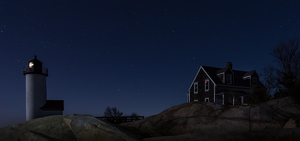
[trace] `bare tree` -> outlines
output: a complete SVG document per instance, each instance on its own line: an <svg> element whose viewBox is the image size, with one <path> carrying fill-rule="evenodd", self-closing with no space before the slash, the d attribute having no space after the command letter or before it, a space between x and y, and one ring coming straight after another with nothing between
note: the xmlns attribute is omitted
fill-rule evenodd
<svg viewBox="0 0 300 141"><path fill-rule="evenodd" d="M290 39L287 43L285 42L280 42L279 45L274 48L272 53L270 54L272 55L279 66L278 68L275 68L276 74L276 76L277 74L276 81L278 89L277 95L279 91L279 93L283 94L280 96L294 96L295 92L295 87L298 82L299 79L300 61L299 44L298 39Z"/></svg>
<svg viewBox="0 0 300 141"><path fill-rule="evenodd" d="M270 96L267 92L267 89L264 87L256 87L252 88L253 92L251 96L249 98L249 102L252 103L258 103L267 101L271 99L272 98L271 95Z"/></svg>
<svg viewBox="0 0 300 141"><path fill-rule="evenodd" d="M114 107L112 108L108 107L105 109L104 116L107 117L120 117L124 114L122 112L118 112L120 111L116 109L118 108Z"/></svg>
<svg viewBox="0 0 300 141"><path fill-rule="evenodd" d="M138 115L138 114L134 112L130 115L133 117L137 117Z"/></svg>
<svg viewBox="0 0 300 141"><path fill-rule="evenodd" d="M261 78L262 82L266 88L266 95L270 96L274 95L277 90L278 87L276 81L277 78L275 72L276 72L274 66L269 65L269 66L262 69L262 73L260 73L260 75L262 79Z"/></svg>

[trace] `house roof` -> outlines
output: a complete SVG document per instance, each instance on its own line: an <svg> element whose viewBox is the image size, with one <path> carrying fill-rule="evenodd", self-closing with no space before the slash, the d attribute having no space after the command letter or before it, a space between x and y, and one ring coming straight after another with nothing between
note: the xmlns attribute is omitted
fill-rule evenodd
<svg viewBox="0 0 300 141"><path fill-rule="evenodd" d="M243 75L243 77L250 76L255 73L257 72L255 70L251 70L253 71L250 71Z"/></svg>
<svg viewBox="0 0 300 141"><path fill-rule="evenodd" d="M224 68L222 68L217 70L217 74L224 72L225 72L230 68L226 67Z"/></svg>
<svg viewBox="0 0 300 141"><path fill-rule="evenodd" d="M234 83L229 85L237 86L250 87L250 82L243 79L244 76L247 75L251 75L255 72L257 72L254 70L249 72L245 71L232 70L233 74L233 81ZM230 84L223 83L217 75L218 73L225 72L229 69L231 69L227 67L223 68L218 68L206 66L202 66L202 67L207 73L210 77L216 84L228 85Z"/></svg>
<svg viewBox="0 0 300 141"><path fill-rule="evenodd" d="M64 109L64 100L47 100L46 104L42 107L40 109L44 111L63 111Z"/></svg>
<svg viewBox="0 0 300 141"><path fill-rule="evenodd" d="M219 69L220 71L220 68L209 67L207 66L202 66L202 67L210 77L216 84L223 84L223 83L219 78L217 75Z"/></svg>
<svg viewBox="0 0 300 141"><path fill-rule="evenodd" d="M28 62L34 62L34 64L41 64L39 65L44 64L42 62L38 60L36 55L33 57L36 57Z"/></svg>

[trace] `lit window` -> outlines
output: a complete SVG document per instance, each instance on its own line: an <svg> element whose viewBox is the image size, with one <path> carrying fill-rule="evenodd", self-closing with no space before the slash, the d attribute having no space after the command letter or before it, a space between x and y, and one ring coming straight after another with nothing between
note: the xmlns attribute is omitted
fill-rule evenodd
<svg viewBox="0 0 300 141"><path fill-rule="evenodd" d="M198 82L195 82L194 85L194 94L197 94L198 92Z"/></svg>
<svg viewBox="0 0 300 141"><path fill-rule="evenodd" d="M232 75L230 74L226 74L226 83L228 84L232 84Z"/></svg>
<svg viewBox="0 0 300 141"><path fill-rule="evenodd" d="M205 91L209 91L209 80L207 78L205 81Z"/></svg>

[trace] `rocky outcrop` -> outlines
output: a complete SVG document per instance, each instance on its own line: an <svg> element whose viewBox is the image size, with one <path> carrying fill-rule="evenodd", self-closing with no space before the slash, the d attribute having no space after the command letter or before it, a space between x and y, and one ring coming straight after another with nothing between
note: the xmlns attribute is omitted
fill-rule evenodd
<svg viewBox="0 0 300 141"><path fill-rule="evenodd" d="M56 116L50 116L36 119L19 124L15 125L11 127L1 128L0 131L0 140L3 141L64 141L96 141L100 140L115 141L120 141L118 140L127 141L133 141L137 140L130 135L131 134L126 133L111 125L95 118L93 116L85 115L68 115L62 116L61 114Z"/></svg>
<svg viewBox="0 0 300 141"><path fill-rule="evenodd" d="M164 141L168 140L177 141L187 140L196 141L223 141L232 140L245 141L262 140L271 141L275 140L280 141L299 140L300 136L300 105L295 102L292 98L282 98L268 101L269 102L245 106L224 106L213 103L186 103L172 107L156 115L137 121L129 123L124 123L119 126L104 122L88 115L61 115L45 117L36 119L12 126L0 129L0 141L90 141L103 140L108 141L133 141L137 140L150 141Z"/></svg>
<svg viewBox="0 0 300 141"><path fill-rule="evenodd" d="M215 132L221 133L224 132L230 132L240 134L242 133L260 131L270 129L282 129L286 124L286 128L299 126L295 122L288 124L288 122L291 118L300 117L300 105L296 103L293 98L288 98L274 99L264 103L245 106L224 106L213 103L204 103L200 102L194 103L185 103L168 109L156 115L134 122L120 124L124 127L133 130L134 128L138 132L150 137L163 136L193 135L202 133Z"/></svg>
<svg viewBox="0 0 300 141"><path fill-rule="evenodd" d="M242 132L222 131L213 131L197 133L192 133L180 135L170 136L165 136L151 137L143 139L143 141L184 141L182 140L189 141L298 141L300 137L300 128L290 128L288 129L268 129L260 131L250 132Z"/></svg>

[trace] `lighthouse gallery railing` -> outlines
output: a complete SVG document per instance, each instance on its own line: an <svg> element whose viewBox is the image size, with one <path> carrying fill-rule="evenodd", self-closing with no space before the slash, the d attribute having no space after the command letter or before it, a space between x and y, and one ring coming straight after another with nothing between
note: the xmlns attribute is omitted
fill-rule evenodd
<svg viewBox="0 0 300 141"><path fill-rule="evenodd" d="M42 70L38 70L40 71L36 70L32 69L34 68L29 68L29 66L24 66L23 69L23 74L27 73L31 73L36 72L41 73L47 75L48 75L48 69L43 67L42 66Z"/></svg>

